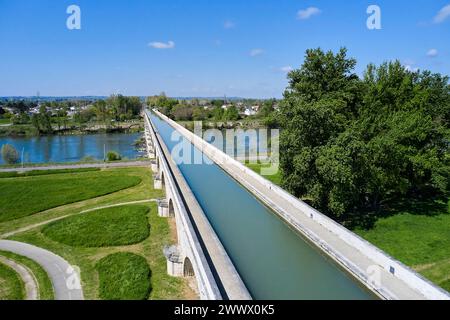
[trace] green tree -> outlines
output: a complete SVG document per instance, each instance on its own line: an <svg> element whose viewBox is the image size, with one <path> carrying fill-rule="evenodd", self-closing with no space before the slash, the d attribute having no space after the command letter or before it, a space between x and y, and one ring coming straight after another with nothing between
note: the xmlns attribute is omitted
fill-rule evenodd
<svg viewBox="0 0 450 320"><path fill-rule="evenodd" d="M233 106L229 106L223 115L223 120L226 121L236 121L240 119L238 108L237 110L236 106L232 105Z"/></svg>
<svg viewBox="0 0 450 320"><path fill-rule="evenodd" d="M305 62L300 69L289 73L290 83L280 107L279 121L283 128L280 141L280 159L284 186L297 196L310 198L315 206L341 220L358 219L363 212L380 210L384 203L400 196L424 194L430 187L437 192L448 191L449 175L449 128L448 117L450 105L450 88L446 77L428 72L409 72L398 62L385 63L379 67L369 65L363 80L354 75L355 60L347 58L345 48L336 54L323 52L318 49L307 51ZM351 216L355 212L359 212L359 216Z"/></svg>
<svg viewBox="0 0 450 320"><path fill-rule="evenodd" d="M213 119L216 121L222 121L222 120L224 116L224 110L221 106L219 107L215 106L212 112L213 116Z"/></svg>
<svg viewBox="0 0 450 320"><path fill-rule="evenodd" d="M19 153L12 145L8 144L4 144L1 149L1 152L3 160L8 164L14 164L18 162L20 158Z"/></svg>
<svg viewBox="0 0 450 320"><path fill-rule="evenodd" d="M274 106L276 102L276 100L275 99L272 99L264 101L259 111L259 116L263 117L261 118L266 118L272 115L273 112L275 111Z"/></svg>

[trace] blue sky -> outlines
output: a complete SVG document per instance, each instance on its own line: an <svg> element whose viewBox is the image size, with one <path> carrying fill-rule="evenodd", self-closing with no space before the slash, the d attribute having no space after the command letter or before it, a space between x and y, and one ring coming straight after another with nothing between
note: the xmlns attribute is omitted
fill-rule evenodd
<svg viewBox="0 0 450 320"><path fill-rule="evenodd" d="M374 0L370 1L356 0L347 1L327 0L306 1L298 0L103 0L0 0L0 96L41 94L47 96L74 95L108 95L112 93L131 95L151 95L164 91L171 96L207 96L280 97L287 84L286 71L300 66L306 49L319 47L335 50L342 46L347 47L350 55L358 59L357 73L361 74L368 63L380 63L386 60L398 59L413 69L417 68L450 74L450 0ZM367 6L375 4L381 8L382 30L367 30ZM74 4L81 8L81 30L70 30L66 28L67 7Z"/></svg>

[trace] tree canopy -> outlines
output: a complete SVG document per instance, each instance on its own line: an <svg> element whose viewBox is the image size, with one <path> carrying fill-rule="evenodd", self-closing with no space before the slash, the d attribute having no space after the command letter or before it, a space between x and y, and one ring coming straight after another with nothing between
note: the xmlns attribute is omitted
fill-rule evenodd
<svg viewBox="0 0 450 320"><path fill-rule="evenodd" d="M304 64L300 68L289 73L289 85L284 94L284 98L280 105L279 122L282 126L280 145L280 158L284 187L297 196L309 198L315 206L330 215L341 220L352 219L353 215L366 210L379 210L385 202L397 196L409 194L417 195L430 188L438 192L447 192L449 182L449 130L450 88L447 77L427 71L410 72L397 61L384 63L380 66L369 65L361 80L355 73L356 59L348 58L346 49L342 49L336 54L316 49L307 51Z"/></svg>

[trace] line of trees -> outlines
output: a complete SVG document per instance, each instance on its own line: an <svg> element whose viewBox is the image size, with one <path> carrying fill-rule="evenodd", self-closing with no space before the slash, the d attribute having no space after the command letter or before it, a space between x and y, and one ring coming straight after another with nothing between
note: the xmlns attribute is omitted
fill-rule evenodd
<svg viewBox="0 0 450 320"><path fill-rule="evenodd" d="M43 134L51 134L56 130L60 131L70 129L77 127L80 129L90 122L100 122L108 128L113 127L115 123L139 118L143 107L143 104L139 97L127 97L120 95L113 95L104 100L86 101L88 100L52 101L44 101L39 104L34 101L8 101L2 108L4 114L6 108L14 111L14 115L11 116L11 122L16 125L31 124L38 133ZM39 106L39 110L35 109Z"/></svg>
<svg viewBox="0 0 450 320"><path fill-rule="evenodd" d="M336 54L317 49L307 51L304 63L300 68L289 73L289 85L284 94L277 120L282 127L280 143L280 159L284 187L297 196L311 199L313 205L337 219L343 221L352 221L365 212L378 212L392 199L404 196L417 197L429 192L448 193L450 171L449 142L450 96L449 78L429 71L409 71L397 61L385 63L379 66L369 65L362 79L355 74L356 59L348 58L346 49L342 49Z"/></svg>

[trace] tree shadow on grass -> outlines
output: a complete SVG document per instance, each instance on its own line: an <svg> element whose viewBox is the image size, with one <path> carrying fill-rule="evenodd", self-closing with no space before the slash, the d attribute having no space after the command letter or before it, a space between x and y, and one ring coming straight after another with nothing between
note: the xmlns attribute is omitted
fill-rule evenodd
<svg viewBox="0 0 450 320"><path fill-rule="evenodd" d="M376 223L379 219L391 217L400 214L408 214L433 217L444 214L450 214L450 194L437 193L435 190L430 189L418 194L409 194L405 196L397 197L385 202L378 211L370 210L362 210L355 213L351 213L345 216L342 222L343 225L351 229L359 229L368 230L373 229Z"/></svg>

